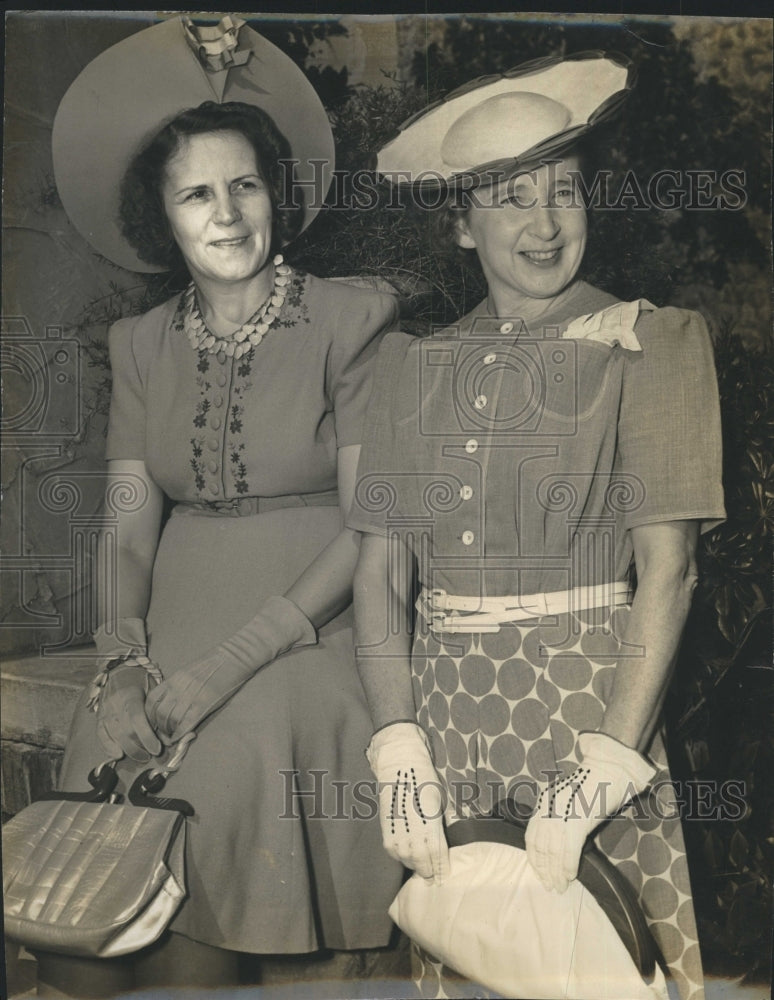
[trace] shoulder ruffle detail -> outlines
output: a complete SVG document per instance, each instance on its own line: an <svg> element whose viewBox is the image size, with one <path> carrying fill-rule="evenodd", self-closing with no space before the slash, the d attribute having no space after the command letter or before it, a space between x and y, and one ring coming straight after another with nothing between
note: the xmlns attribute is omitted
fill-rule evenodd
<svg viewBox="0 0 774 1000"><path fill-rule="evenodd" d="M641 312L646 311L655 311L656 307L646 299L641 298L630 302L619 302L600 311L578 317L572 321L562 335L563 339L586 339L604 343L611 347L617 344L627 350L641 352L642 348L633 328Z"/></svg>

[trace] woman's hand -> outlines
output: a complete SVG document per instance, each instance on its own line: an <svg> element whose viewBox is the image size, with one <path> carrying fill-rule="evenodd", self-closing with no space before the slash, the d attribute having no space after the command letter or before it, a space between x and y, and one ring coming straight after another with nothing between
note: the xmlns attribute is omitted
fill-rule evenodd
<svg viewBox="0 0 774 1000"><path fill-rule="evenodd" d="M653 769L637 751L646 750L658 721L696 581L695 553L698 534L698 522L688 520L641 525L631 529L638 583L633 605L625 624L611 692L599 732L581 734L578 743L583 763L570 777L549 785L543 792L527 830L527 851L532 865L546 886L563 891L576 875L580 856L587 835L651 780Z"/></svg>
<svg viewBox="0 0 774 1000"><path fill-rule="evenodd" d="M438 883L445 878L449 868L449 854L443 826L443 792L424 731L414 721L415 711L409 662L412 628L410 598L414 567L413 557L400 540L368 534L363 537L354 585L357 663L373 722L378 728L365 752L379 786L379 815L384 847L390 855L428 880Z"/></svg>
<svg viewBox="0 0 774 1000"><path fill-rule="evenodd" d="M410 722L396 722L375 733L366 752L367 758L378 783L379 797L379 814L383 843L388 854L429 881L440 884L449 872L449 851L443 827L443 794L439 778L433 764L426 736L417 724Z"/></svg>
<svg viewBox="0 0 774 1000"><path fill-rule="evenodd" d="M625 803L645 789L655 774L656 768L637 752L601 732L585 732L580 734L578 741L582 763L568 776L554 779L541 791L535 812L529 822L525 836L528 860L546 889L564 892L577 875L581 854L587 837L598 825L618 811Z"/></svg>
<svg viewBox="0 0 774 1000"><path fill-rule="evenodd" d="M108 671L97 709L97 735L112 759L119 759L125 755L137 763L144 763L161 752L162 745L148 720L145 709L148 674L144 667L134 664L130 658Z"/></svg>
<svg viewBox="0 0 774 1000"><path fill-rule="evenodd" d="M201 659L177 671L149 694L146 705L148 718L166 742L175 742L188 732L193 731L206 717L226 703L258 670L294 646L315 644L316 636L313 626L296 605L286 598L275 596L267 599L259 612L248 624Z"/></svg>

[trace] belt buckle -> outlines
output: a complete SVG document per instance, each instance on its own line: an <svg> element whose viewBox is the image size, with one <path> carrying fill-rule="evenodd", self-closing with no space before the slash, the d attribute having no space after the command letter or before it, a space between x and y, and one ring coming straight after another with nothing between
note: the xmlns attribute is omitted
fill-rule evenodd
<svg viewBox="0 0 774 1000"><path fill-rule="evenodd" d="M468 633L476 630L459 620L458 616L448 615L444 612L434 612L431 616L430 630L437 635L444 634L451 634ZM456 620L454 624L449 623L452 619Z"/></svg>
<svg viewBox="0 0 774 1000"><path fill-rule="evenodd" d="M252 496L235 497L232 501L234 511L237 516L249 516L260 513L260 498Z"/></svg>
<svg viewBox="0 0 774 1000"><path fill-rule="evenodd" d="M429 591L429 600L430 606L433 611L444 611L448 608L447 601L447 593L444 589L438 588L434 588Z"/></svg>
<svg viewBox="0 0 774 1000"><path fill-rule="evenodd" d="M496 633L500 631L500 624L496 622L481 623L476 620L476 615L466 616L462 615L448 615L443 612L434 612L431 617L431 631L438 633L455 634L488 633Z"/></svg>
<svg viewBox="0 0 774 1000"><path fill-rule="evenodd" d="M219 511L227 516L241 516L240 497L235 497L229 500L217 501Z"/></svg>
<svg viewBox="0 0 774 1000"><path fill-rule="evenodd" d="M430 618L430 626L432 631L441 632L446 631L445 627L447 616L445 612L441 611L440 612L432 611Z"/></svg>

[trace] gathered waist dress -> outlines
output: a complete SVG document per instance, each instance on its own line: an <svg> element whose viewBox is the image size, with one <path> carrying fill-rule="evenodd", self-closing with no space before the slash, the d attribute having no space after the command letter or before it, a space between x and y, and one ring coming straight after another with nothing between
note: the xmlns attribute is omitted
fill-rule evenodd
<svg viewBox="0 0 774 1000"><path fill-rule="evenodd" d="M337 449L359 443L377 344L398 313L393 297L295 272L279 318L260 343L239 360L192 349L183 327L182 299L175 299L141 317L119 321L110 331L113 384L107 458L143 460L149 473L175 505L163 529L155 560L147 624L150 656L168 678L247 623L268 596L284 593L342 528L336 487ZM229 702L202 723L179 770L169 777L164 794L189 800L196 814L187 821L187 897L170 929L210 945L256 953L301 953L323 948L369 948L387 945L392 930L386 910L400 884L401 870L382 850L378 818L366 815L355 799L358 784L372 780L363 752L373 731L353 655L350 608L320 629L318 645L291 650L257 672ZM95 718L82 703L76 714L64 764L62 787L87 789L86 774L105 754L96 737ZM125 787L142 767L122 761L118 769ZM132 503L130 492L113 491L112 503Z"/></svg>
<svg viewBox="0 0 774 1000"><path fill-rule="evenodd" d="M361 456L355 502L348 523L361 531L398 536L416 556L420 586L474 598L544 594L629 580L632 561L631 528L670 520L696 519L706 531L724 518L718 397L711 348L702 319L695 313L620 302L579 280L559 297L556 308L532 328L517 317L495 317L485 301L454 325L425 340L389 333L382 345ZM599 729L620 657L637 654L622 641L629 607L610 604L501 626L498 632L446 633L432 630L425 616L418 614L410 662L417 719L428 735L454 818L489 814L503 798L529 816L539 784L578 765L578 732ZM597 830L595 842L632 885L683 1000L703 997L701 964L683 836L661 730L657 731L647 752L659 770L647 794ZM424 956L423 996L468 996L431 957ZM615 336L616 323L634 317L627 334Z"/></svg>

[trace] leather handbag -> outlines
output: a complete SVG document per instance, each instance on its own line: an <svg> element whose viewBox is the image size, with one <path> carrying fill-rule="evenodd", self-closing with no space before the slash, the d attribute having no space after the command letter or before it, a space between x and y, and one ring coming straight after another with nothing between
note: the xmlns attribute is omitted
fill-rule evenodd
<svg viewBox="0 0 774 1000"><path fill-rule="evenodd" d="M185 800L156 797L170 771L148 770L137 776L128 793L128 803L113 792L119 779L111 762L93 770L88 777L94 791L85 793L49 793L19 813L3 827L3 878L5 933L28 948L78 956L108 958L135 952L159 939L186 895L184 866L185 820L194 810Z"/></svg>
<svg viewBox="0 0 774 1000"><path fill-rule="evenodd" d="M433 884L415 874L404 885L388 910L395 923L428 953L465 977L505 997L529 1000L653 1000L667 1000L665 977L656 961L657 949L631 886L591 842L585 847L577 878L563 894L546 891L527 861L524 839L525 822L498 816L457 821L446 828L450 851L450 875L440 884Z"/></svg>

